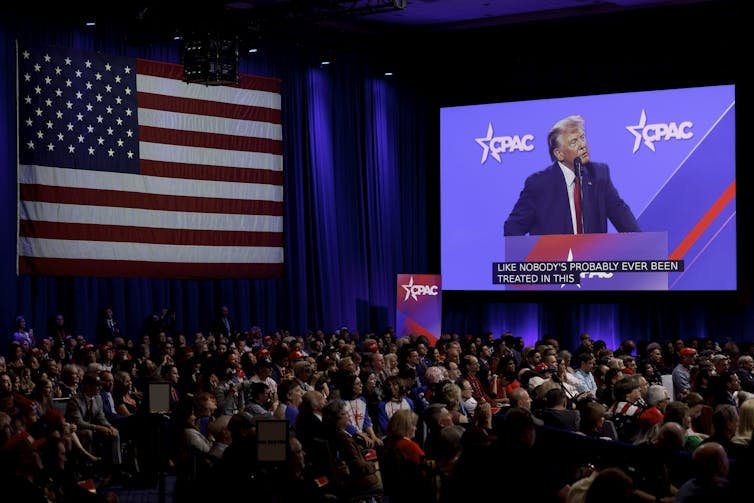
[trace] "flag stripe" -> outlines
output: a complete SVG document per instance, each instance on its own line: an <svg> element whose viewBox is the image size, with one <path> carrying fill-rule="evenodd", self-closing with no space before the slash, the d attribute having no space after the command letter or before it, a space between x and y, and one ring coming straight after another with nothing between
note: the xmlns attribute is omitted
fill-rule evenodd
<svg viewBox="0 0 754 503"><path fill-rule="evenodd" d="M198 164L142 160L140 164L142 175L151 176L200 180L211 180L240 183L248 183L274 185L283 185L283 174L280 172L250 168L241 170L229 167L215 166L210 170L205 166Z"/></svg>
<svg viewBox="0 0 754 503"><path fill-rule="evenodd" d="M138 92L152 93L172 97L186 98L213 102L222 108L222 104L226 104L267 108L274 110L280 110L281 98L279 94L269 92L230 86L206 86L195 84L188 84L176 79L149 76L138 74L137 81ZM216 115L213 111L210 115Z"/></svg>
<svg viewBox="0 0 754 503"><path fill-rule="evenodd" d="M211 86L184 83L183 66L172 64L57 48L19 50L18 116L19 146L18 184L19 202L18 271L29 274L182 278L246 278L279 277L283 274L283 172L282 101L280 80L242 75L237 85Z"/></svg>
<svg viewBox="0 0 754 503"><path fill-rule="evenodd" d="M157 210L214 213L255 214L260 215L281 215L283 210L282 203L270 201L208 198L161 194L153 195L141 193L111 190L59 187L52 187L41 185L25 185L20 185L20 194L22 199L43 202L65 204L80 204L92 206L101 206Z"/></svg>
<svg viewBox="0 0 754 503"><path fill-rule="evenodd" d="M247 232L282 232L282 216L246 215L178 212L147 210L132 208L97 207L95 212L91 206L24 201L20 207L20 219L24 220L65 223L87 223L114 226L120 225L166 229L193 230L211 230L226 231L241 230Z"/></svg>
<svg viewBox="0 0 754 503"><path fill-rule="evenodd" d="M261 138L245 137L221 134L214 134L205 132L198 134L191 131L181 131L176 129L168 130L146 126L139 126L139 136L141 141L154 143L161 142L167 144L209 148L226 149L282 155L282 142Z"/></svg>
<svg viewBox="0 0 754 503"><path fill-rule="evenodd" d="M30 274L68 276L129 277L142 277L172 279L172 278L201 279L210 277L220 279L257 278L277 278L283 276L283 264L263 264L248 263L232 264L231 268L227 264L205 263L186 264L171 262L167 263L155 262L145 262L118 260L108 261L103 260L97 261L74 259L41 258L22 256L19 259L19 272L23 274Z"/></svg>
<svg viewBox="0 0 754 503"><path fill-rule="evenodd" d="M164 161L171 162L205 164L210 168L217 166L226 166L240 168L267 169L282 172L283 166L282 156L273 154L253 152L236 152L228 150L190 147L156 143L140 142L139 147L141 160Z"/></svg>
<svg viewBox="0 0 754 503"><path fill-rule="evenodd" d="M131 242L127 243L112 241L59 240L21 237L19 241L21 249L34 248L36 257L45 258L86 259L97 260L130 260L148 262L219 263L233 264L250 262L259 263L274 263L282 261L283 250L279 247L207 246L183 245L169 245Z"/></svg>
<svg viewBox="0 0 754 503"><path fill-rule="evenodd" d="M269 123L269 131L280 131L273 125L281 123L281 110L269 108L262 106L246 106L229 103L220 103L203 100L195 100L144 92L139 92L137 95L140 114L147 112L151 109L164 111L167 117L171 116L170 112L188 114L220 117L258 123L257 125Z"/></svg>
<svg viewBox="0 0 754 503"><path fill-rule="evenodd" d="M19 232L22 237L34 237L42 239L70 239L84 241L140 242L154 244L194 245L199 246L242 246L283 247L283 235L276 232L251 232L207 230L185 230L115 225L111 226L95 224L64 224L56 222L21 220Z"/></svg>
<svg viewBox="0 0 754 503"><path fill-rule="evenodd" d="M214 197L231 200L244 198L278 202L282 202L282 187L273 185L259 184L242 184L212 181L205 181L199 183L189 180L149 177L124 173L108 173L108 177L97 171L31 166L23 165L19 171L19 184L24 185L38 185L52 187L65 187L77 189L90 189L120 191L158 196L165 195L197 197Z"/></svg>

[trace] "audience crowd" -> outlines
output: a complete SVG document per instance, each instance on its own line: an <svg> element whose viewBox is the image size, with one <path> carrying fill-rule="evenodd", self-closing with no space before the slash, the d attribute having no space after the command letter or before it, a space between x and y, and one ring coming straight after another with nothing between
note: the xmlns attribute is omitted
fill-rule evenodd
<svg viewBox="0 0 754 503"><path fill-rule="evenodd" d="M573 348L564 347L558 337L546 336L529 347L513 333L458 336L447 332L435 341L421 334L398 338L390 327L382 333L362 334L344 327L331 333L318 330L295 336L283 331L264 333L257 327L239 331L225 306L206 332L184 333L175 327L175 313L169 310L149 317L141 334L129 337L122 333L111 309L105 310L96 334L91 338L70 332L62 315L55 316L47 330L34 332L19 315L6 354L0 357L0 491L11 502L117 502L119 487L154 487L165 473L175 473L174 501L250 499L255 501L454 502L469 496L499 498L516 487L537 501L570 503L599 501L672 502L710 501L747 493L745 477L754 467L754 344L690 338L667 341L625 340L615 349L583 332Z"/></svg>

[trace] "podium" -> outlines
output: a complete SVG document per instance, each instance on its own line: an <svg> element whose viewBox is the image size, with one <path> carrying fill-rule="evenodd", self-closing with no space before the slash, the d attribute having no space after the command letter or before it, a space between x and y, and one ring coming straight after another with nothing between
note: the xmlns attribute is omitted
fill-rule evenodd
<svg viewBox="0 0 754 503"><path fill-rule="evenodd" d="M668 238L666 232L640 232L634 233L522 236L510 236L505 238L505 264L518 263L518 270L523 273L537 268L554 270L556 264L578 276L574 281L557 282L561 276L542 276L543 281L536 284L508 284L507 288L518 290L604 290L614 291L637 290L668 290L668 272L645 269L646 261L665 261L668 257ZM493 267L493 282L496 274Z"/></svg>

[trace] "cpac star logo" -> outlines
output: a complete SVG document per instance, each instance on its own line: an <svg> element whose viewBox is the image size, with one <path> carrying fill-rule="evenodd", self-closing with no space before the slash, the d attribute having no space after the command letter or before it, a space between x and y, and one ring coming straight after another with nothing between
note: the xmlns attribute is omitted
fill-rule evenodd
<svg viewBox="0 0 754 503"><path fill-rule="evenodd" d="M426 295L435 296L439 294L437 285L424 285L414 284L414 279L411 275L409 283L401 286L406 292L406 295L404 299L404 302L408 301L409 297L413 298L413 300L418 302L418 295Z"/></svg>
<svg viewBox="0 0 754 503"><path fill-rule="evenodd" d="M692 138L694 133L689 130L693 127L693 123L689 121L683 121L679 126L676 122L671 122L667 124L663 123L647 124L647 116L644 109L642 109L639 122L636 126L626 126L626 129L634 135L635 141L632 153L636 153L643 142L646 147L655 153L655 142L665 141L673 139L683 140Z"/></svg>
<svg viewBox="0 0 754 503"><path fill-rule="evenodd" d="M613 277L613 273L611 272L589 271L591 272L581 272L579 276L582 279L588 278L591 279L595 278L604 279L609 279ZM566 262L573 262L573 253L571 248L569 248L568 254ZM564 288L567 284L560 284L560 289ZM577 282L576 286L580 289L581 288L581 284Z"/></svg>
<svg viewBox="0 0 754 503"><path fill-rule="evenodd" d="M494 134L493 129L491 122L488 125L488 129L487 136L483 138L476 138L475 140L483 149L481 164L484 164L487 160L488 156L490 152L490 142L492 139ZM493 152L493 156L500 164L501 160L498 152Z"/></svg>
<svg viewBox="0 0 754 503"><path fill-rule="evenodd" d="M495 137L492 123L488 122L488 129L486 137L478 138L474 139L483 149L481 164L485 164L490 154L498 163L502 163L501 154L514 151L527 152L535 149L532 143L535 137L531 134Z"/></svg>

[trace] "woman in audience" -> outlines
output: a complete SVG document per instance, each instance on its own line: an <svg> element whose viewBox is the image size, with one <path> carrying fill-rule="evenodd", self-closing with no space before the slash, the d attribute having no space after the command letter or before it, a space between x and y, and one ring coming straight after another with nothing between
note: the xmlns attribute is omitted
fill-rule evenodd
<svg viewBox="0 0 754 503"><path fill-rule="evenodd" d="M192 398L196 419L196 423L199 430L204 436L209 438L209 425L215 418L215 413L217 409L217 403L214 396L207 392L200 392Z"/></svg>
<svg viewBox="0 0 754 503"><path fill-rule="evenodd" d="M115 373L114 378L113 399L115 406L115 411L122 416L128 416L138 413L140 406L140 402L137 397L133 392L133 376L124 370L120 370Z"/></svg>
<svg viewBox="0 0 754 503"><path fill-rule="evenodd" d="M377 376L370 370L361 370L359 377L362 383L362 394L367 404L367 412L378 436L384 436L386 430L381 427L379 421L380 397L377 388Z"/></svg>
<svg viewBox="0 0 754 503"><path fill-rule="evenodd" d="M362 395L362 391L363 385L359 376L355 375L344 376L340 389L340 397L343 401L349 417L350 424L348 429L350 433L357 436L363 442L365 447L370 448L383 445L382 439L377 436L374 430L372 422L367 410L367 404L366 400Z"/></svg>
<svg viewBox="0 0 754 503"><path fill-rule="evenodd" d="M340 495L346 502L360 495L364 495L364 500L368 499L368 494L380 494L383 489L378 471L377 464L366 459L362 448L357 442L352 434L346 431L350 424L350 419L345 402L340 399L333 399L325 405L322 412L323 416L323 430L329 443L336 480L334 482L339 488Z"/></svg>
<svg viewBox="0 0 754 503"><path fill-rule="evenodd" d="M298 414L298 408L301 403L303 395L303 391L298 382L292 379L282 379L277 387L278 405L273 414L274 419L285 419L288 423L290 430L294 430Z"/></svg>
<svg viewBox="0 0 754 503"><path fill-rule="evenodd" d="M385 368L388 374L397 376L399 372L398 362L398 358L397 353L393 352L389 352L384 355Z"/></svg>
<svg viewBox="0 0 754 503"><path fill-rule="evenodd" d="M684 401L670 401L665 407L663 423L673 422L682 426L684 430L684 442L683 449L689 452L693 452L701 443L706 436L700 435L694 432L691 426L692 419L689 406Z"/></svg>
<svg viewBox="0 0 754 503"><path fill-rule="evenodd" d="M39 379L31 396L34 402L37 413L40 418L47 412L47 410L53 406L53 385L51 381L45 377Z"/></svg>
<svg viewBox="0 0 754 503"><path fill-rule="evenodd" d="M395 412L402 409L407 410L415 410L413 400L406 396L406 391L400 379L397 375L390 375L387 379L383 388L384 398L379 407L379 416L380 426L384 432L387 430L388 424L390 419Z"/></svg>
<svg viewBox="0 0 754 503"><path fill-rule="evenodd" d="M445 403L446 407L450 413L454 424L468 424L472 416L467 410L463 402L462 395L462 391L458 384L451 382L446 382L443 387L442 390L441 402Z"/></svg>
<svg viewBox="0 0 754 503"><path fill-rule="evenodd" d="M739 419L736 433L731 440L732 442L741 444L747 446L750 444L754 430L754 399L749 399L744 401L739 410Z"/></svg>
<svg viewBox="0 0 754 503"><path fill-rule="evenodd" d="M415 412L407 410L399 410L391 417L388 427L381 467L386 493L391 503L419 503L423 501L430 502L434 501L434 495L431 489L431 480L425 462L425 454L420 446L414 439L416 432L418 420L418 416Z"/></svg>

